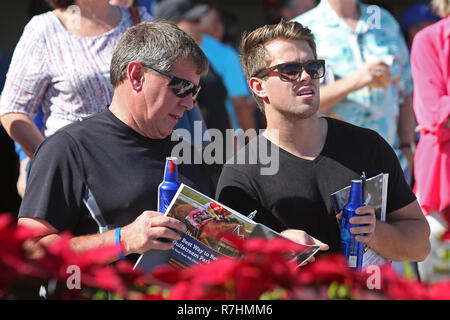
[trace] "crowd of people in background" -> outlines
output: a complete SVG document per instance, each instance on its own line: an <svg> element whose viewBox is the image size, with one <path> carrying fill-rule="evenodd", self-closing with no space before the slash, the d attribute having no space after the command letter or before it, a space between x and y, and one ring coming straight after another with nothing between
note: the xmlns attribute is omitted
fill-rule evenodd
<svg viewBox="0 0 450 320"><path fill-rule="evenodd" d="M77 144L59 137L44 143L60 129L95 115L100 127L113 118L106 111L110 105L113 114L138 132L142 127L130 121L113 97L119 96L127 104L144 103L139 94L139 75L144 74L145 62L126 74L128 94L136 100L126 100L122 86L112 78L111 61L121 38L129 28L146 21L163 20L175 25L195 41L189 44L191 53L199 56L196 61L183 57L189 68L185 70L175 58L153 71L172 79L169 86L177 80L190 90L201 88L193 97L193 102L185 101L183 112L173 111L171 116L177 118L173 129L185 129L193 135L196 123L201 123L202 135L200 149L212 141L206 129L217 129L225 137L228 129L256 130L281 125L291 128L272 113L266 114L263 106L271 106L271 102L251 80L258 73L246 74L249 62L242 67L236 16L204 3L196 4L188 0L47 0L33 3L32 17L26 26L11 59L0 52L1 91L0 106L3 170L1 187L0 212L18 212L23 197L21 212L28 217L41 217L41 212L32 214L34 204L43 210L71 210L68 204L82 200L84 195L75 190L78 186L61 183L61 191L73 190L77 197L68 199L68 193L54 193L66 201L47 198L47 206L42 205L41 192L54 192L52 173L70 175L70 170L43 172L52 159L41 152L33 173L29 176L36 152L41 148L55 153L63 145L72 146L64 152L76 154ZM424 281L432 282L450 278L449 242L441 237L450 229L450 2L446 0L432 0L431 4L419 1L406 8L397 21L388 10L378 7L375 13L373 7L356 0L264 0L268 24L277 24L281 21L298 22L312 32L315 47L311 53L303 47L312 59L324 59L324 75L313 79L320 84L320 101L318 114L328 119L328 127L336 126L334 119L376 131L395 152L401 168L402 178L414 193L409 194L399 177L391 177L396 186L392 196L401 199L392 211L401 210L416 197L431 229L431 251L426 259L418 264L418 275ZM257 179L247 181L248 172L222 165L229 159L223 158L222 162L204 167L212 182L203 181L196 170L186 169L186 179L192 182L191 173L204 192L212 194L218 185L218 199L237 209L250 211L256 205L263 214L277 204L260 204L249 190L263 183ZM135 233L148 220L159 219L147 214L137 222L130 218L114 220L114 225L131 224ZM57 225L42 224L51 234L75 224L76 213L67 221L53 220ZM392 253L385 244L375 244L393 260L403 256ZM313 222L306 220L279 227L300 228ZM140 244L128 252L141 253L144 249L161 247ZM72 156L57 165L76 166L77 156ZM95 227L86 223L78 233L95 232ZM174 221L162 221L161 225L182 229ZM281 216L294 207L288 203L283 206L283 213L271 213ZM120 64L117 59L115 67L120 69L123 77L127 66ZM141 212L145 209L134 195L135 207ZM150 130L146 137L165 140ZM162 154L167 155L166 148L153 141ZM162 25L174 38L178 31ZM32 194L26 197L28 182L32 183ZM76 138L83 142L82 131L76 131ZM108 199L100 197L101 206L107 206ZM285 170L296 168L287 160ZM399 220L406 219L406 214L397 212ZM160 59L165 60L169 51L167 47ZM222 192L229 187L236 187L232 193ZM126 135L128 129L122 126L118 131ZM129 114L137 119L141 116L137 111ZM271 181L267 187L274 194L274 186ZM404 257L414 260L416 256L412 253ZM95 139L89 141L95 151ZM87 125L86 130L99 130ZM173 67L180 75L172 75ZM258 55L252 56L255 61L262 57ZM318 134L320 124L314 123ZM198 54L197 45L205 56ZM96 158L88 160L94 166ZM144 171L152 169L136 166ZM120 210L129 210L118 204ZM135 186L132 191L140 195ZM123 59L128 65L132 60Z"/></svg>

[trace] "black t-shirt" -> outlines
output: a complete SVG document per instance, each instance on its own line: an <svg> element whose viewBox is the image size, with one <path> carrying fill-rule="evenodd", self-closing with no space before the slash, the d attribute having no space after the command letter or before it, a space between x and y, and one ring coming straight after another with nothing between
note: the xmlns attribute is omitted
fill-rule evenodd
<svg viewBox="0 0 450 320"><path fill-rule="evenodd" d="M157 189L163 178L166 157L170 155L172 148L179 142L171 141L171 137L161 140L149 139L139 134L114 116L108 109L106 109L82 121L71 124L60 130L43 142L38 149L32 164L25 195L19 213L21 217L42 218L60 231L69 230L75 235L81 235L97 233L98 227L82 202L87 183L108 226L112 228L129 224L144 211L157 209ZM212 194L212 185L203 165L180 164L179 169L179 181L205 194Z"/></svg>
<svg viewBox="0 0 450 320"><path fill-rule="evenodd" d="M259 210L254 219L280 232L289 228L300 229L330 246L329 252L339 252L339 228L330 199L330 194L351 184L351 179L359 179L363 170L368 178L381 173L389 173L388 190L387 213L400 209L416 199L405 180L396 155L386 141L374 131L362 128L335 119L327 118L328 130L325 144L319 156L313 160L302 159L274 145L262 135L254 139L232 160L225 165L218 183L216 198L224 204L244 214ZM261 170L275 164L269 164L268 157L260 158L265 152L263 145L267 151L272 149L273 161L280 161L277 174L267 175L261 174ZM240 164L239 156L247 159L247 164ZM257 162L251 155L257 155ZM263 151L258 155L258 148ZM279 151L278 157L274 149Z"/></svg>

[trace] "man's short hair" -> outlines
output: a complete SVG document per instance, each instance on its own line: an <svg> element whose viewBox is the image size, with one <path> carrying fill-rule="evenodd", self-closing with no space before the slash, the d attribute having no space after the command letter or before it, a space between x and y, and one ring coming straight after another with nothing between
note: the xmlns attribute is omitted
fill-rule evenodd
<svg viewBox="0 0 450 320"><path fill-rule="evenodd" d="M207 58L203 52L193 39L175 25L164 21L145 21L137 25L129 28L120 39L112 57L110 69L110 78L112 86L115 88L126 78L127 69L130 62L137 61L163 71L170 72L175 61L179 59L191 61L197 68L197 74L203 75L207 72L209 65Z"/></svg>
<svg viewBox="0 0 450 320"><path fill-rule="evenodd" d="M314 36L310 29L297 22L281 20L278 24L266 25L255 30L248 34L244 34L242 39L240 48L241 52L241 62L247 81L259 71L268 67L272 59L272 58L264 46L267 42L276 38L290 40L303 40L307 42L311 48L315 58L317 58L316 47ZM264 107L262 99L258 97L253 92L253 95L260 109L263 110Z"/></svg>

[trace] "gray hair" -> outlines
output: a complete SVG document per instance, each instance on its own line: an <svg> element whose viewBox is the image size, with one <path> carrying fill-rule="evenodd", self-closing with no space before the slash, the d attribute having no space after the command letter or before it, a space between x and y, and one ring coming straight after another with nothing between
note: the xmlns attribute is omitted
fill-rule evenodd
<svg viewBox="0 0 450 320"><path fill-rule="evenodd" d="M145 21L128 29L121 38L113 54L110 67L110 77L111 83L114 88L118 86L126 77L127 69L130 62L135 61L139 61L144 64L149 65L166 72L170 72L174 62L178 59L191 61L197 68L197 74L202 75L206 74L209 66L208 60L203 52L193 39L175 25L164 21Z"/></svg>

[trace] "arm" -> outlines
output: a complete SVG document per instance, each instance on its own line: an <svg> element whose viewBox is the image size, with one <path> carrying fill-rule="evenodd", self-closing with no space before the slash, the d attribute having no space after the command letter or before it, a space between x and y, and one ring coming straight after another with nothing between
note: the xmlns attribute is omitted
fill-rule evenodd
<svg viewBox="0 0 450 320"><path fill-rule="evenodd" d="M250 102L249 96L239 96L231 98L232 103L236 113L241 128L245 131L249 129L256 129L255 118L254 112L256 108L255 104Z"/></svg>
<svg viewBox="0 0 450 320"><path fill-rule="evenodd" d="M414 39L411 51L411 68L414 81L414 110L419 124L422 129L428 131L437 136L439 144L450 139L450 128L449 124L450 110L450 94L448 91L450 78L445 79L443 70L444 66L445 57L440 57L444 52L439 51L439 44L433 42L438 40L438 35L424 32L429 30L424 30L418 33Z"/></svg>
<svg viewBox="0 0 450 320"><path fill-rule="evenodd" d="M121 231L121 242L124 256L134 253L143 253L151 249L162 250L168 250L173 248L173 242L164 242L157 239L164 238L172 240L179 240L180 236L176 231L185 232L187 227L181 222L176 219L165 216L161 213L153 211L144 211L136 220L128 225L123 227ZM38 257L41 253L43 248L49 246L60 239L57 229L43 219L33 218L19 218L18 223L19 225L39 230L38 236L31 241L27 246L30 251L32 257ZM70 241L72 249L76 252L81 252L102 247L115 245L115 229L99 234L73 237ZM115 259L108 262L113 262Z"/></svg>
<svg viewBox="0 0 450 320"><path fill-rule="evenodd" d="M405 147L401 147L401 151L405 156L407 158L409 167L411 168L413 167L414 153L415 137L414 133L415 127L415 120L414 111L412 105L412 94L409 94L404 98L404 102L400 106L398 124L398 135L400 143L400 146L405 145L411 145L412 148Z"/></svg>
<svg viewBox="0 0 450 320"><path fill-rule="evenodd" d="M385 87L387 86L376 77L383 77L387 79L391 78L389 67L385 64L379 61L374 61L372 62L367 62L363 64L355 71L348 76L326 85L321 86L320 91L320 100L319 113L324 113L328 111L337 104L346 98L348 94L369 85L380 87Z"/></svg>
<svg viewBox="0 0 450 320"><path fill-rule="evenodd" d="M27 115L20 113L7 113L1 117L1 121L5 129L13 140L17 141L20 145L26 154L32 159L37 148L40 144L45 139L39 130L34 122Z"/></svg>
<svg viewBox="0 0 450 320"><path fill-rule="evenodd" d="M35 151L37 147L44 139L44 138L32 120L39 111L39 107L50 83L49 68L47 64L48 50L46 42L46 35L44 31L46 27L38 18L34 17L27 25L16 47L10 64L0 102L0 108L1 122L12 139L18 142L24 151L29 157L33 157Z"/></svg>
<svg viewBox="0 0 450 320"><path fill-rule="evenodd" d="M412 261L423 261L428 255L430 251L430 244L429 240L430 228L416 200L408 205L390 213L386 222L377 221L372 207L367 206L356 209L356 213L362 216L354 217L349 221L353 224L365 224L365 226L352 228L351 232L355 234L366 233L366 236L356 236L357 240L367 244L372 249L379 254L384 257L391 260L401 261L405 260Z"/></svg>
<svg viewBox="0 0 450 320"><path fill-rule="evenodd" d="M241 128L245 131L249 129L256 129L256 126L254 112L256 108L256 104L252 98L240 63L238 53L230 47L226 46L223 49L224 58L223 65L226 68L218 68L218 72L222 78L236 114L237 119Z"/></svg>
<svg viewBox="0 0 450 320"><path fill-rule="evenodd" d="M29 157L25 157L21 162L20 160L19 169L19 176L17 180L17 185L16 183L18 193L21 198L23 198L25 193L26 188L27 174L27 167L29 163L30 159Z"/></svg>

